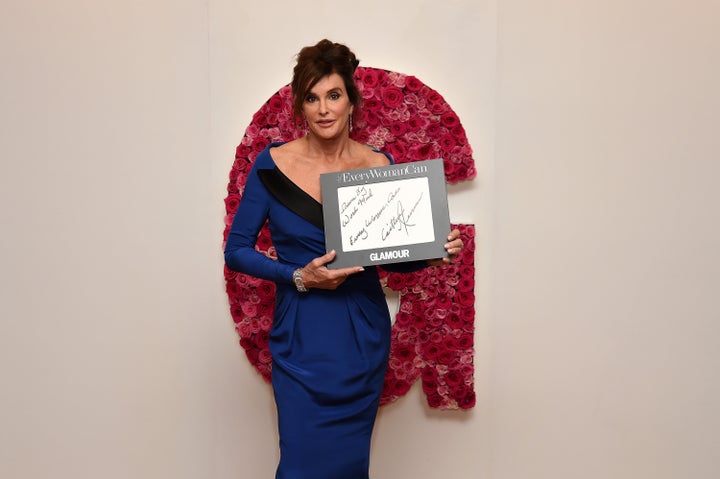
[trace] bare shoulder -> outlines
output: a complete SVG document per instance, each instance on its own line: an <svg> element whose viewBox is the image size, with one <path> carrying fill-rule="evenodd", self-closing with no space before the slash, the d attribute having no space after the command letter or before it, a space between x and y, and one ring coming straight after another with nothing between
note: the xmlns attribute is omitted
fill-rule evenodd
<svg viewBox="0 0 720 479"><path fill-rule="evenodd" d="M280 168L287 167L292 164L294 159L302 157L299 141L296 139L278 146L273 147L270 151L274 161Z"/></svg>
<svg viewBox="0 0 720 479"><path fill-rule="evenodd" d="M375 150L368 145L357 143L359 152L358 157L363 167L371 167L386 166L390 164L389 158L384 154Z"/></svg>

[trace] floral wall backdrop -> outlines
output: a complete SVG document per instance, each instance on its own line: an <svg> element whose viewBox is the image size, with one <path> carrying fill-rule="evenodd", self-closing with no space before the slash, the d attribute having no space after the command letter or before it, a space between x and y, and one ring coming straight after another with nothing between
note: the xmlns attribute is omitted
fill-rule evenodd
<svg viewBox="0 0 720 479"><path fill-rule="evenodd" d="M382 284L399 293L399 309L393 325L390 358L380 405L390 403L405 394L419 377L430 407L442 409L469 409L475 405L474 378L474 272L475 229L473 225L456 224L466 247L453 264L408 274L381 272ZM459 118L440 94L413 76L371 67L357 67L356 80L363 98L362 106L353 118L352 138L390 153L397 163L442 158L447 182L452 184L474 178L476 174L472 151ZM274 283L225 269L224 273L231 314L247 357L263 378L269 381L271 373L271 358L268 346L268 336L272 323L275 288ZM290 86L286 85L277 92L256 112L237 149L234 163L229 176L224 235L226 239L248 175L257 154L272 142L293 140L305 134L293 117ZM259 234L256 249L271 258L277 259L267 226Z"/></svg>

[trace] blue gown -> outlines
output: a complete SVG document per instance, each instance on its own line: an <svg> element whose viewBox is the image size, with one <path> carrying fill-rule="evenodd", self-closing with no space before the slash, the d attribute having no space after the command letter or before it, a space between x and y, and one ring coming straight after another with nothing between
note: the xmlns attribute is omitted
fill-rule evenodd
<svg viewBox="0 0 720 479"><path fill-rule="evenodd" d="M280 459L275 479L368 479L370 444L389 354L391 324L385 296L380 284L376 268L368 266L363 273L352 275L336 290L311 289L308 293L298 293L292 281L292 272L326 253L323 228L292 211L273 195L259 175L272 170L279 171L272 158L270 148L281 145L274 142L258 155L248 178L226 245L225 260L230 269L275 282L277 286L274 320L268 341L272 359L272 382L277 409L280 444ZM279 261L273 261L254 249L257 235L267 219ZM317 201L286 179L287 189L296 189L291 207L304 202L311 208L322 208ZM393 271L414 271L426 264L414 263L386 265Z"/></svg>

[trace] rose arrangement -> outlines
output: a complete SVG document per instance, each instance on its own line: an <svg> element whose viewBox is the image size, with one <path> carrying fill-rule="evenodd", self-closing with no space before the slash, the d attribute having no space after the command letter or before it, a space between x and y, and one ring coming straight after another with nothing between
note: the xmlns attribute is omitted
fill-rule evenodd
<svg viewBox="0 0 720 479"><path fill-rule="evenodd" d="M406 274L381 272L382 281L390 288L400 293L400 308L392 329L391 351L381 402L386 404L405 394L420 376L429 406L442 409L468 409L476 403L473 384L474 282L474 226L456 224L465 245L460 256L453 264ZM471 149L460 121L441 95L413 76L369 67L357 67L355 79L364 101L353 117L352 139L389 152L398 163L443 158L447 183L475 178L476 173ZM277 92L256 112L241 141L229 177L224 236L226 240L251 167L256 156L271 142L293 140L306 134L292 113L291 89L287 84ZM275 289L274 283L231 271L226 266L224 272L231 313L243 348L251 363L268 382L271 375L271 359L268 347L268 336L272 323ZM277 259L267 226L259 234L256 249L272 259Z"/></svg>

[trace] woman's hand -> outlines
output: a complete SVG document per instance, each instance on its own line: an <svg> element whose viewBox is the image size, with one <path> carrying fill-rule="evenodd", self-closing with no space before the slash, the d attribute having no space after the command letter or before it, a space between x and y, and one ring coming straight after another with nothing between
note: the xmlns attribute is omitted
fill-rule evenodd
<svg viewBox="0 0 720 479"><path fill-rule="evenodd" d="M444 246L448 254L448 257L440 258L427 261L432 266L440 266L452 263L462 250L463 246L463 242L460 238L460 231L457 229L453 229L448 236L448 242Z"/></svg>
<svg viewBox="0 0 720 479"><path fill-rule="evenodd" d="M349 275L358 273L364 271L364 268L360 266L350 267L339 269L328 269L325 265L333 260L337 254L334 250L324 255L314 259L301 270L304 285L308 288L313 288L333 290L345 281Z"/></svg>

